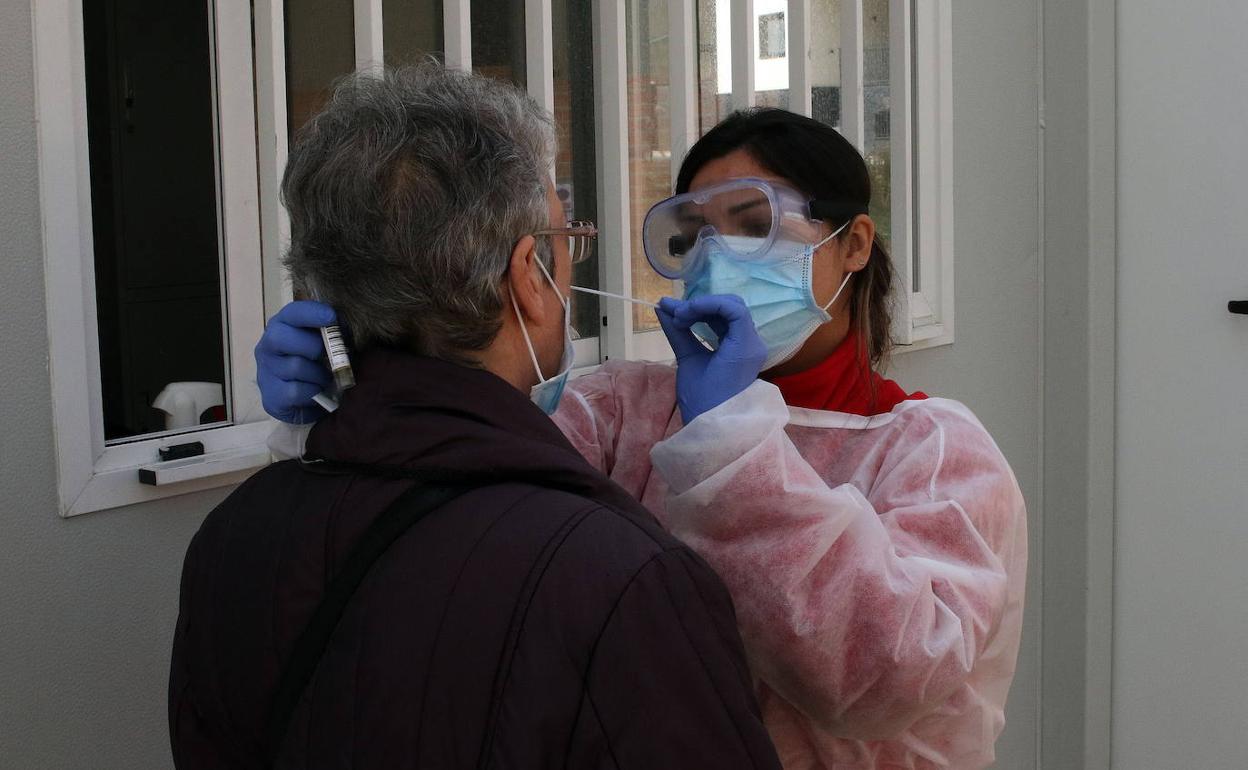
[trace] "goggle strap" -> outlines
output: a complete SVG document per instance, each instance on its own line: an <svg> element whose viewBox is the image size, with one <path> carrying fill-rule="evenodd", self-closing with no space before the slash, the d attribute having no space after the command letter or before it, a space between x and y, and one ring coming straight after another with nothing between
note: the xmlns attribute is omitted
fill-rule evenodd
<svg viewBox="0 0 1248 770"><path fill-rule="evenodd" d="M850 220L861 215L865 215L869 213L868 207L860 203L842 199L843 200L812 200L809 204L811 219L829 220L833 221Z"/></svg>

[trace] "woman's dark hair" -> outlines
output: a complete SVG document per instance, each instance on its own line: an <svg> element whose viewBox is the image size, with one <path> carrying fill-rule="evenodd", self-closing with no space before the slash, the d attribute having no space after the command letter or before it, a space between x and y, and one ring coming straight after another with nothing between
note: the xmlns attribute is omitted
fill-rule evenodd
<svg viewBox="0 0 1248 770"><path fill-rule="evenodd" d="M813 199L851 203L866 209L871 201L871 181L865 161L853 145L834 129L813 119L780 109L760 108L734 112L707 133L690 149L683 162L676 183L676 194L687 192L693 179L705 164L743 148L761 165ZM893 283L893 264L877 233L868 264L853 281L850 310L854 329L860 339L860 349L866 352L867 364L875 369L883 368L891 348L891 307L889 299ZM844 221L828 223L838 228Z"/></svg>

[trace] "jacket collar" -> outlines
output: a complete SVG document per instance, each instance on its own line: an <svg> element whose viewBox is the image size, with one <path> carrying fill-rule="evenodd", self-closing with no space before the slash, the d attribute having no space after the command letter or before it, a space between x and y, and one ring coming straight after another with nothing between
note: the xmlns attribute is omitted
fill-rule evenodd
<svg viewBox="0 0 1248 770"><path fill-rule="evenodd" d="M355 357L353 365L358 384L344 394L340 408L316 424L309 437L305 457L418 477L461 479L483 484L495 480L527 480L544 485L571 489L593 496L618 489L584 460L550 419L522 393L492 373L395 350L373 349Z"/></svg>

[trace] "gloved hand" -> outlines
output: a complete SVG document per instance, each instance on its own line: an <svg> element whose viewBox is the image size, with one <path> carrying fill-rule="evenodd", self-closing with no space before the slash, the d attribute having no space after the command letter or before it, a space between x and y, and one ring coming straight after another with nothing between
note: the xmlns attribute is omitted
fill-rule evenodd
<svg viewBox="0 0 1248 770"><path fill-rule="evenodd" d="M656 314L677 359L676 391L678 404L685 424L742 392L757 379L767 354L766 345L759 336L747 307L741 298L730 295L707 295L690 300L662 299ZM700 322L707 323L720 340L716 351L708 350L691 331L691 327Z"/></svg>
<svg viewBox="0 0 1248 770"><path fill-rule="evenodd" d="M284 306L270 321L254 352L257 366L257 380L265 411L278 420L289 423L302 424L314 422L324 415L325 411L313 402L313 397L332 386L333 378L328 366L319 327L336 323L336 314L331 307L315 301L295 301Z"/></svg>

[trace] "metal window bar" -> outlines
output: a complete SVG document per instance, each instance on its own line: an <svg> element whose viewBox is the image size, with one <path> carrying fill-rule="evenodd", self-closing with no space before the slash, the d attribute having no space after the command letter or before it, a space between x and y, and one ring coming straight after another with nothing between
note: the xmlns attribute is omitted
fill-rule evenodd
<svg viewBox="0 0 1248 770"><path fill-rule="evenodd" d="M900 330L901 341L908 344L913 342L913 316L914 304L910 292L917 277L913 256L915 248L914 181L913 83L910 76L913 71L912 0L889 0L890 26L890 70L895 76L890 83L891 136L890 141L892 221L898 224L891 234L893 263L902 268L905 289L902 294L906 301L907 311Z"/></svg>
<svg viewBox="0 0 1248 770"><path fill-rule="evenodd" d="M526 83L529 95L549 113L553 115L555 108L553 36L553 13L551 0L525 0ZM598 364L601 355L598 336L588 336L573 342L576 351L575 364L578 368ZM548 172L553 180L557 174L553 160Z"/></svg>
<svg viewBox="0 0 1248 770"><path fill-rule="evenodd" d="M753 0L731 0L731 30L732 102L735 109L744 109L755 106L756 101L755 74L755 62L757 55L757 25Z"/></svg>
<svg viewBox="0 0 1248 770"><path fill-rule="evenodd" d="M382 0L354 0L354 21L356 64L356 69L366 69L383 66L384 61L383 15Z"/></svg>
<svg viewBox="0 0 1248 770"><path fill-rule="evenodd" d="M698 107L698 82L696 0L668 0L669 24L669 63L671 142L671 178L674 185L684 156L698 139L699 124Z"/></svg>
<svg viewBox="0 0 1248 770"><path fill-rule="evenodd" d="M525 0L526 60L526 74L527 86L530 96L548 112L553 113L555 103L553 77L553 21L551 0Z"/></svg>
<svg viewBox="0 0 1248 770"><path fill-rule="evenodd" d="M472 70L471 13L470 0L444 0L443 10L445 61L446 66L467 71Z"/></svg>
<svg viewBox="0 0 1248 770"><path fill-rule="evenodd" d="M788 0L788 22L789 110L810 117L813 112L813 98L811 66L810 0Z"/></svg>
<svg viewBox="0 0 1248 770"><path fill-rule="evenodd" d="M865 150L864 53L863 0L841 0L841 132L860 152Z"/></svg>
<svg viewBox="0 0 1248 770"><path fill-rule="evenodd" d="M261 246L265 318L270 317L293 298L288 273L281 267L281 257L290 235L289 215L280 201L280 185L287 158L289 137L286 87L285 10L283 0L257 0L254 11L256 79L258 174L261 212Z"/></svg>
<svg viewBox="0 0 1248 770"><path fill-rule="evenodd" d="M600 287L603 291L632 296L628 143L627 42L624 5L614 0L593 0L594 77L596 98L595 115L598 136L597 155L600 183L598 191ZM601 352L603 360L631 358L633 349L633 322L631 306L620 301L602 304Z"/></svg>

